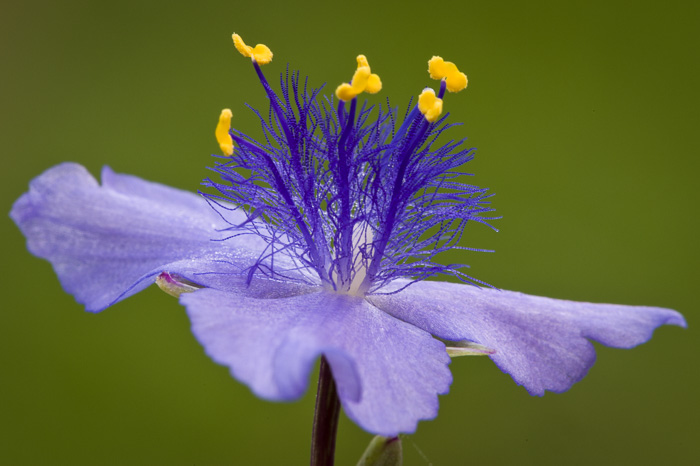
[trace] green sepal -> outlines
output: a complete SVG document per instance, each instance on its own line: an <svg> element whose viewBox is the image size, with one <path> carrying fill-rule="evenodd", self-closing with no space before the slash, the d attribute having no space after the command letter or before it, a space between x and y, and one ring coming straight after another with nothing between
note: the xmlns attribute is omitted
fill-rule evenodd
<svg viewBox="0 0 700 466"><path fill-rule="evenodd" d="M356 466L402 466L402 447L400 437L385 437L378 435L372 439L360 460Z"/></svg>

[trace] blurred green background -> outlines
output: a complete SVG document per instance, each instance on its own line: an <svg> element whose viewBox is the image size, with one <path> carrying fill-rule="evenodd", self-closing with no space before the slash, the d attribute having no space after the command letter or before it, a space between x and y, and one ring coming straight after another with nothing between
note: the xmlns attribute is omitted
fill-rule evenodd
<svg viewBox="0 0 700 466"><path fill-rule="evenodd" d="M235 52L229 36L235 30L250 43L264 42L275 52L275 61L264 69L273 82L288 63L331 89L351 76L357 53L365 53L385 88L373 101L403 106L427 84L426 61L435 53L455 62L470 76L468 91L447 97L445 108L464 125L452 134L468 136L478 155L465 169L475 174L474 183L494 190L500 233L474 226L464 240L464 246L495 249L497 253L461 253L454 258L471 263L474 276L502 288L569 299L672 307L685 313L691 329L660 328L651 342L629 352L599 347L598 362L586 379L565 394L533 398L486 359L457 359L452 364L454 382L436 420L421 423L416 434L404 438L406 464L554 465L687 464L700 463L697 318L698 265L699 49L700 12L696 2L559 1L505 2L480 1L327 3L322 1L272 2L127 2L3 2L0 14L2 209L6 213L32 177L66 159L84 164L95 174L106 163L116 170L195 191L217 146L212 134L221 107L232 107L237 128L255 133L258 124L244 102L264 109L264 96L247 61ZM296 404L262 402L208 358L191 335L188 320L177 302L154 287L97 315L87 313L61 290L49 264L30 255L16 226L7 217L0 223L4 288L0 334L0 463L16 465L166 465L305 464L308 457L314 389ZM337 464L353 465L371 437L343 418L339 430Z"/></svg>

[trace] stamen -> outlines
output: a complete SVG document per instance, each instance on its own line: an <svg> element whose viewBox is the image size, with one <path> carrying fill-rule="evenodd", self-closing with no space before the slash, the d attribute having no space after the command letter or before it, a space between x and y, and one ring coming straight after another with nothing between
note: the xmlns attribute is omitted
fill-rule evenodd
<svg viewBox="0 0 700 466"><path fill-rule="evenodd" d="M377 74L373 74L369 65L367 59L364 55L358 55L357 60L358 66L350 84L346 83L341 84L336 90L336 95L339 100L346 102L352 100L358 95L363 92L374 94L380 91L382 87L381 80Z"/></svg>
<svg viewBox="0 0 700 466"><path fill-rule="evenodd" d="M382 86L381 80L377 74L370 74L367 80L366 86L364 91L370 94L374 94L379 92L381 90ZM361 54L357 56L358 69L361 67L367 67L368 70L371 70L367 59L365 55Z"/></svg>
<svg viewBox="0 0 700 466"><path fill-rule="evenodd" d="M426 87L419 97L418 102L418 108L425 117L428 122L433 123L440 117L443 107L443 100L437 97L434 90Z"/></svg>
<svg viewBox="0 0 700 466"><path fill-rule="evenodd" d="M232 115L231 109L222 109L215 132L216 139L224 155L229 156L233 155L234 147L232 138L229 132Z"/></svg>
<svg viewBox="0 0 700 466"><path fill-rule="evenodd" d="M466 74L460 72L454 63L445 61L440 56L433 56L429 61L429 69L430 77L437 80L444 79L446 82L447 90L451 92L459 92L467 87L468 81Z"/></svg>
<svg viewBox="0 0 700 466"><path fill-rule="evenodd" d="M240 35L235 33L231 35L236 49L245 57L251 57L253 61L257 62L259 64L263 65L271 62L273 54L267 46L263 44L258 44L254 47L246 45Z"/></svg>

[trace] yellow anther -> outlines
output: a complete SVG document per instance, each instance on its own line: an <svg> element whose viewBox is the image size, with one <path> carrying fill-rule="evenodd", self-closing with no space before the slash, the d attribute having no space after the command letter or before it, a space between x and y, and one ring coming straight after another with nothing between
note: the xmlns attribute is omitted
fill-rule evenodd
<svg viewBox="0 0 700 466"><path fill-rule="evenodd" d="M431 79L445 79L447 90L451 92L459 92L467 87L468 82L466 74L460 72L454 63L444 61L440 56L433 56L429 61L429 71Z"/></svg>
<svg viewBox="0 0 700 466"><path fill-rule="evenodd" d="M262 44L257 44L255 47L247 46L239 34L234 33L232 36L233 41L236 48L244 57L250 57L259 64L263 65L272 61L273 54L269 48Z"/></svg>
<svg viewBox="0 0 700 466"><path fill-rule="evenodd" d="M369 69L369 64L367 59L365 55L361 54L357 56L357 58L358 68L363 67L368 67Z"/></svg>
<svg viewBox="0 0 700 466"><path fill-rule="evenodd" d="M357 93L355 93L351 85L347 83L344 83L338 86L336 90L336 94L337 98L341 100L346 102L351 100L356 97Z"/></svg>
<svg viewBox="0 0 700 466"><path fill-rule="evenodd" d="M428 122L435 122L441 115L443 107L443 101L435 95L435 91L430 88L426 88L419 97L418 102L418 108L425 117Z"/></svg>
<svg viewBox="0 0 700 466"><path fill-rule="evenodd" d="M358 94L365 90L369 78L371 74L371 69L367 66L361 66L363 67L358 67L353 76L351 83L352 87Z"/></svg>
<svg viewBox="0 0 700 466"><path fill-rule="evenodd" d="M365 92L372 94L378 93L381 90L382 86L381 80L377 74L370 74L367 80L367 83L365 88Z"/></svg>
<svg viewBox="0 0 700 466"><path fill-rule="evenodd" d="M351 100L362 92L375 93L379 92L382 88L382 84L378 75L371 72L367 59L364 55L358 55L357 60L358 66L356 71L350 84L346 83L341 84L336 90L336 95L340 100L347 101Z"/></svg>
<svg viewBox="0 0 700 466"><path fill-rule="evenodd" d="M252 53L252 47L246 45L239 34L234 33L232 36L233 41L236 48L244 57L251 57Z"/></svg>
<svg viewBox="0 0 700 466"><path fill-rule="evenodd" d="M272 61L273 54L269 48L263 44L257 44L254 48L252 54L254 60L258 63L262 65L269 63Z"/></svg>
<svg viewBox="0 0 700 466"><path fill-rule="evenodd" d="M231 109L222 109L215 132L216 138L224 155L229 156L233 155L234 149L233 141L231 136L229 133L232 114Z"/></svg>

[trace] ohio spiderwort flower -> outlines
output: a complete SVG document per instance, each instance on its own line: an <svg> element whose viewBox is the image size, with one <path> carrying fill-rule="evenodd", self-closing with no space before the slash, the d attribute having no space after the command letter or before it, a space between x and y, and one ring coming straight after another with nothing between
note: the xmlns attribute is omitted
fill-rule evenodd
<svg viewBox="0 0 700 466"><path fill-rule="evenodd" d="M52 168L32 181L29 189L15 204L10 215L26 236L30 252L51 262L65 290L90 311L98 312L156 282L186 306L194 333L209 355L259 396L271 400L293 400L303 395L315 360L322 354L330 364L345 413L365 430L388 437L415 431L418 420L435 418L438 408L438 395L447 393L451 380L449 355L485 354L532 395L564 391L583 378L596 359L591 339L612 347L630 348L648 340L659 325L686 326L682 315L670 309L570 302L477 286L481 282L465 274L461 265L440 263L439 254L458 248L467 223L489 224L489 192L461 181L459 168L473 158L473 149L463 149L463 141L436 142L452 125L442 113L446 91L457 92L467 87L467 78L454 64L434 56L429 63L429 74L440 82L438 90L426 89L402 119L398 110L357 103L361 92L380 92L383 83L360 54L352 80L337 87L336 99L321 97L321 89L310 89L297 73L282 75L279 94L269 84L260 67L273 58L266 45L248 46L234 33L235 48L250 59L270 102L270 112L257 113L266 139L260 142L230 127L233 113L223 110L215 134L222 151L213 168L220 178L205 180L206 192L199 196L103 168L101 186L82 166L66 163ZM439 274L452 275L464 284L423 280Z"/></svg>

